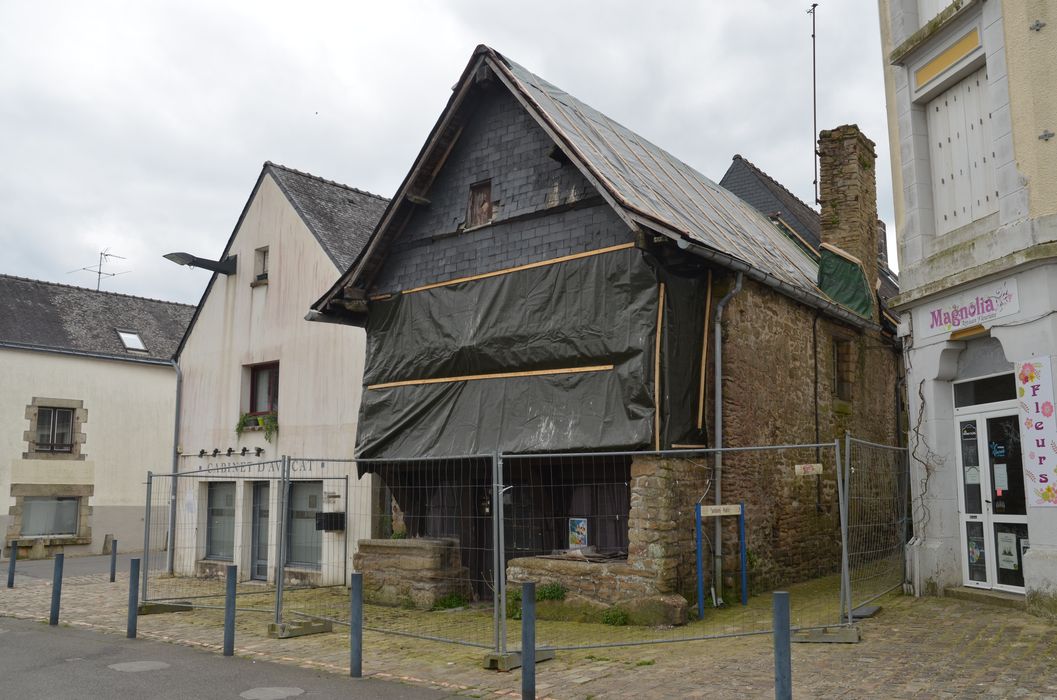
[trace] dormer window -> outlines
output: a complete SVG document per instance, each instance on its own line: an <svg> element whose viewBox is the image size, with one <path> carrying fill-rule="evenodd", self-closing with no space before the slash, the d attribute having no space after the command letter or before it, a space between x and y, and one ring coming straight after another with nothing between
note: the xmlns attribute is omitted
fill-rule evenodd
<svg viewBox="0 0 1057 700"><path fill-rule="evenodd" d="M471 186L465 228L474 228L491 223L493 212L492 207L491 184L489 179L475 184Z"/></svg>
<svg viewBox="0 0 1057 700"><path fill-rule="evenodd" d="M134 331L121 330L115 329L125 349L131 352L147 352L145 345L139 334Z"/></svg>

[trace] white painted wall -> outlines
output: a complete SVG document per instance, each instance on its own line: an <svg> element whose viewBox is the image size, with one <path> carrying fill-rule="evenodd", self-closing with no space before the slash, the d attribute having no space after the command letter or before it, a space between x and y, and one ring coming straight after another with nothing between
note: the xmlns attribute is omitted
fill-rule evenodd
<svg viewBox="0 0 1057 700"><path fill-rule="evenodd" d="M66 549L71 554L101 553L105 534L115 534L123 551L142 547L146 475L148 470L170 470L175 403L175 372L172 367L78 357L44 352L0 349L0 427L0 533L7 532L8 512L15 500L10 496L10 483L73 484L94 484L94 496L90 498L92 543ZM85 460L43 460L22 458L29 445L22 439L30 424L25 413L34 396L83 401L88 417L81 430L86 435L82 450Z"/></svg>
<svg viewBox="0 0 1057 700"><path fill-rule="evenodd" d="M358 328L304 321L305 314L340 273L269 174L264 177L232 242L230 253L238 256L238 272L230 276L218 275L179 358L184 380L180 438L181 471L222 463L278 459L282 456L350 459L354 453L365 349L365 332ZM261 432L246 432L239 438L233 430L241 413L248 409L248 365L279 361L279 433L269 444ZM373 477L357 478L353 463L334 463L327 469L336 476L349 475L351 511L370 514ZM253 287L255 250L269 247L269 278L266 286ZM192 527L205 505L183 500L178 534ZM350 524L350 559L358 539L370 536L370 518ZM198 458L199 450L238 450L249 447L250 457ZM180 551L181 541L176 544L183 571L188 573L202 552ZM324 558L344 551L344 541L324 546ZM339 500L326 501L326 510L338 510ZM236 549L247 551L236 528ZM265 450L260 458L252 457L257 446ZM248 577L248 558L239 567ZM239 514L246 505L240 499ZM196 540L204 544L204 532ZM328 534L325 543L337 536Z"/></svg>

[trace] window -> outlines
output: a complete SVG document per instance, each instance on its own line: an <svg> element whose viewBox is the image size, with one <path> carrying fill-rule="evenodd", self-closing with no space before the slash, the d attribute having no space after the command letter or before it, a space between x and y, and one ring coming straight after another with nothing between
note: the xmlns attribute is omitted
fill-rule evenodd
<svg viewBox="0 0 1057 700"><path fill-rule="evenodd" d="M79 508L80 497L47 497L23 497L22 502L22 509L20 535L25 536L73 535L78 535Z"/></svg>
<svg viewBox="0 0 1057 700"><path fill-rule="evenodd" d="M208 486L207 511L207 534L206 559L233 560L235 517L235 482L209 482Z"/></svg>
<svg viewBox="0 0 1057 700"><path fill-rule="evenodd" d="M126 350L136 352L146 352L147 350L139 334L134 331L130 331L116 330L121 341Z"/></svg>
<svg viewBox="0 0 1057 700"><path fill-rule="evenodd" d="M278 411L279 363L270 363L251 367L250 413L261 413Z"/></svg>
<svg viewBox="0 0 1057 700"><path fill-rule="evenodd" d="M472 228L485 225L492 221L492 201L490 180L471 185L466 224L466 228Z"/></svg>
<svg viewBox="0 0 1057 700"><path fill-rule="evenodd" d="M73 448L73 409L66 408L41 407L37 409L36 434L34 443L35 451L44 452L71 452Z"/></svg>
<svg viewBox="0 0 1057 700"><path fill-rule="evenodd" d="M982 218L998 210L997 178L994 163L995 156L987 87L988 77L984 66L929 102L926 108L936 233L943 234Z"/></svg>
<svg viewBox="0 0 1057 700"><path fill-rule="evenodd" d="M954 383L954 402L956 408L1017 399L1015 375L1011 373L970 381Z"/></svg>
<svg viewBox="0 0 1057 700"><path fill-rule="evenodd" d="M255 250L254 281L258 282L266 281L268 279L269 265L269 247L262 247Z"/></svg>
<svg viewBox="0 0 1057 700"><path fill-rule="evenodd" d="M854 372L851 340L833 340L833 371L832 384L834 398L849 402L852 398L852 391Z"/></svg>
<svg viewBox="0 0 1057 700"><path fill-rule="evenodd" d="M322 532L316 529L316 514L321 510L322 494L322 481L296 481L290 483L289 505L287 530L288 536L287 564L309 568L320 568L322 543Z"/></svg>

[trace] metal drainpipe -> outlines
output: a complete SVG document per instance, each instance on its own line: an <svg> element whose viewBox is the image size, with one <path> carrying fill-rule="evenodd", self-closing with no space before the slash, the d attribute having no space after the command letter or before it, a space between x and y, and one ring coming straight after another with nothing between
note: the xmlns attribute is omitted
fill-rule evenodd
<svg viewBox="0 0 1057 700"><path fill-rule="evenodd" d="M734 287L717 303L714 321L714 402L714 447L719 450L723 448L723 417L722 402L723 398L722 379L722 316L725 306L742 288L743 273L738 271ZM717 517L714 520L714 532L713 553L714 565L713 586L716 592L716 607L723 605L722 594L722 533L721 518ZM715 467L713 477L715 488L715 505L722 505L721 479L722 475L723 453L718 451L715 454Z"/></svg>
<svg viewBox="0 0 1057 700"><path fill-rule="evenodd" d="M176 392L173 447L171 471L173 475L170 479L171 483L167 539L166 545L167 551L166 565L168 574L174 574L174 543L176 524L177 477L179 466L180 419L182 394L182 372L177 360L173 359L170 363L176 373ZM145 526L150 527L149 522Z"/></svg>

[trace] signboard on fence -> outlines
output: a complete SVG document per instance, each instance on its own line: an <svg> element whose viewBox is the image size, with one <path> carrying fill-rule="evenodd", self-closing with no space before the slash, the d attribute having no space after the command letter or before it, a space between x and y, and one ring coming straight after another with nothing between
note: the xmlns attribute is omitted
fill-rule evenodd
<svg viewBox="0 0 1057 700"><path fill-rule="evenodd" d="M702 517L729 516L741 515L741 505L714 505L712 506L701 506L701 513Z"/></svg>
<svg viewBox="0 0 1057 700"><path fill-rule="evenodd" d="M1034 507L1057 507L1057 416L1055 412L1053 380L1050 358L1046 355L1015 364L1024 476L1027 501L1027 505Z"/></svg>
<svg viewBox="0 0 1057 700"><path fill-rule="evenodd" d="M795 476L804 476L821 475L823 471L823 467L821 463L813 463L809 464L800 464L794 465Z"/></svg>

